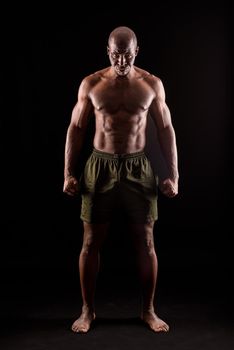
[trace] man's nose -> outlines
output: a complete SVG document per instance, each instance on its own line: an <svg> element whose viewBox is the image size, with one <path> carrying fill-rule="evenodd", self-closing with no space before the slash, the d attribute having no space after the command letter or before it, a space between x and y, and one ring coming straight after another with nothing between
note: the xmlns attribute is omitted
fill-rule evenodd
<svg viewBox="0 0 234 350"><path fill-rule="evenodd" d="M122 65L120 66L125 65L126 61L125 55L124 54L120 54L119 57L119 64Z"/></svg>

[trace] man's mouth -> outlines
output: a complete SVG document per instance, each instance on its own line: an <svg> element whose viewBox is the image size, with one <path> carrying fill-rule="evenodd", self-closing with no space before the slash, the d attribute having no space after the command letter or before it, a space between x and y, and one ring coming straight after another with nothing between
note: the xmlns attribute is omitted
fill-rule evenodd
<svg viewBox="0 0 234 350"><path fill-rule="evenodd" d="M131 67L127 66L116 66L116 69L119 74L125 74L129 72L129 68Z"/></svg>

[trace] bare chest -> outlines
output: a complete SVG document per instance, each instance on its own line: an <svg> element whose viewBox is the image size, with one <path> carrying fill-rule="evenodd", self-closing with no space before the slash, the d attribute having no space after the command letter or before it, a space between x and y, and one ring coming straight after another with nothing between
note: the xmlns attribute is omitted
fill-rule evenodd
<svg viewBox="0 0 234 350"><path fill-rule="evenodd" d="M125 81L118 83L102 82L95 86L92 91L90 96L95 109L105 114L114 114L123 111L125 111L131 114L137 114L148 109L154 97L153 91L151 87L143 81L134 82Z"/></svg>

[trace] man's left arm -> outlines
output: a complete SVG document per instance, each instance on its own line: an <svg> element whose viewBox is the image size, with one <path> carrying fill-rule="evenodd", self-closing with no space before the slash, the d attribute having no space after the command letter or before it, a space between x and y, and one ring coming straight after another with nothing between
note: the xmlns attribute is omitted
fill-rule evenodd
<svg viewBox="0 0 234 350"><path fill-rule="evenodd" d="M176 137L174 128L172 124L171 115L170 111L165 101L165 93L163 85L160 79L155 77L153 84L154 85L155 97L152 102L150 109L150 114L156 126L158 134L159 143L164 157L168 168L169 176L165 179L159 182L159 187L163 194L169 197L174 197L178 192L178 181L179 177L178 168L178 158L176 141Z"/></svg>

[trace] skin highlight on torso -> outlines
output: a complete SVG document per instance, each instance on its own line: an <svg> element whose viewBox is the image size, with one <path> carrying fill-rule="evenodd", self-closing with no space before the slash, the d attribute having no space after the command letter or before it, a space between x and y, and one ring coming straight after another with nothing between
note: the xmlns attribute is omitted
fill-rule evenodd
<svg viewBox="0 0 234 350"><path fill-rule="evenodd" d="M89 92L89 97L91 101L96 119L96 130L94 140L94 147L99 150L110 153L130 153L143 150L145 146L145 133L148 111L155 94L149 83L150 76L147 72L133 66L126 76L117 76L111 67L95 73L94 75L90 76L90 85L92 86Z"/></svg>

